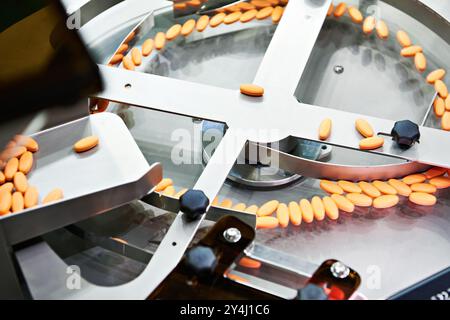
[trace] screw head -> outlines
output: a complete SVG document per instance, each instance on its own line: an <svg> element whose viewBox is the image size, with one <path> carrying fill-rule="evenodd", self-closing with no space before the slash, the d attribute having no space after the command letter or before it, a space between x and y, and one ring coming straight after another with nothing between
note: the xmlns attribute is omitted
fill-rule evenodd
<svg viewBox="0 0 450 320"><path fill-rule="evenodd" d="M341 279L343 279L347 277L350 273L350 268L341 262L338 261L334 263L333 264L330 268L330 270L334 277Z"/></svg>
<svg viewBox="0 0 450 320"><path fill-rule="evenodd" d="M185 258L185 265L190 273L201 277L211 275L216 267L217 265L217 260L216 256L214 252L211 248L204 246L196 246L187 251Z"/></svg>
<svg viewBox="0 0 450 320"><path fill-rule="evenodd" d="M180 201L180 209L189 220L194 220L198 219L201 215L205 213L207 208L209 204L209 200L205 194L200 190L189 190L181 196Z"/></svg>
<svg viewBox="0 0 450 320"><path fill-rule="evenodd" d="M223 235L226 241L231 242L229 243L234 243L238 242L241 238L241 232L236 228L229 228L224 231Z"/></svg>
<svg viewBox="0 0 450 320"><path fill-rule="evenodd" d="M394 141L396 141L399 147L406 149L411 147L415 143L419 141L420 135L419 126L415 123L409 120L404 120L400 121L397 121L394 126L391 132L392 137Z"/></svg>

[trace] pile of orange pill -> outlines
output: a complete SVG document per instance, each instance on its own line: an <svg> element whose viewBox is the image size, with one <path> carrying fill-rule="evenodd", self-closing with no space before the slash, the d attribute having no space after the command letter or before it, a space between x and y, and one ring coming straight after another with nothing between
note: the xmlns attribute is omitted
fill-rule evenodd
<svg viewBox="0 0 450 320"><path fill-rule="evenodd" d="M345 2L341 2L337 5L331 4L328 10L327 16L339 19L347 13L351 20L355 23L362 24L362 30L364 34L369 35L375 30L378 37L383 40L387 40L390 34L389 28L385 22L381 20L377 21L374 16L363 17L362 13L356 7L348 6ZM441 119L441 127L443 130L450 131L450 98L447 86L443 80L446 74L445 69L438 69L429 72L426 78L427 83L434 86L437 96L434 102L433 107L435 116ZM422 73L426 71L427 67L427 60L425 55L421 46L413 43L407 32L403 30L399 30L395 36L401 48L400 55L406 58L413 58L415 66L418 72ZM377 143L369 140L370 148L375 148L381 140L378 139Z"/></svg>
<svg viewBox="0 0 450 320"><path fill-rule="evenodd" d="M363 181L356 183L343 180L338 181L320 180L320 187L328 196L315 196L310 199L302 199L285 203L274 200L267 201L260 206L253 204L249 206L242 202L235 204L228 198L220 200L216 196L211 205L217 207L244 212L256 215L256 229L272 229L278 227L284 228L291 224L298 227L302 222L309 223L316 221L321 221L327 218L331 220L337 220L341 211L351 213L358 207L372 207L376 209L387 209L396 206L400 201L400 196L407 197L411 203L421 206L434 206L438 200L435 194L438 190L450 187L450 170L438 167L434 167L425 172L409 175L401 179L390 179L386 181L375 180L371 182ZM177 193L173 186L173 180L165 177L154 189L162 195L178 198L188 190L183 188Z"/></svg>
<svg viewBox="0 0 450 320"><path fill-rule="evenodd" d="M281 20L285 7L289 1L285 0L252 0L248 2L241 2L237 4L216 10L216 14L212 16L204 15L196 19L190 19L181 24L176 24L172 26L165 32L158 32L153 39L148 39L143 42L141 49L133 48L128 55L124 55L129 49L128 43L135 38L135 34L131 33L109 61L109 65L115 65L122 63L123 68L130 70L135 70L135 67L141 65L143 57L149 56L154 49L159 50L163 50L168 42L172 41L181 35L187 37L194 32L202 32L208 27L215 28L222 24L229 25L237 22L246 23L255 19L260 20L271 18L273 23L276 24Z"/></svg>

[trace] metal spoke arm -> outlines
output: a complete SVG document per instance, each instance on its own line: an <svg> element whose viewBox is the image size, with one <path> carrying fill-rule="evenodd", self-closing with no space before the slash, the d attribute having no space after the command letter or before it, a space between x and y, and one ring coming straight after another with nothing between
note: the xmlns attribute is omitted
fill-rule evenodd
<svg viewBox="0 0 450 320"><path fill-rule="evenodd" d="M183 256L205 216L195 221L189 221L183 218L183 213L180 212L175 219L160 245L148 265L139 277L124 285L113 287L103 287L91 285L88 292L72 297L75 299L146 299L150 294L168 275L177 265ZM229 129L214 153L194 187L194 189L201 190L212 200L220 190L228 174L245 144L247 140L232 129Z"/></svg>
<svg viewBox="0 0 450 320"><path fill-rule="evenodd" d="M274 91L278 91L285 95L293 95L298 85L299 80L306 66L326 17L326 14L331 3L331 0L296 0L289 2L268 48L254 81L255 84L262 86L267 90Z"/></svg>

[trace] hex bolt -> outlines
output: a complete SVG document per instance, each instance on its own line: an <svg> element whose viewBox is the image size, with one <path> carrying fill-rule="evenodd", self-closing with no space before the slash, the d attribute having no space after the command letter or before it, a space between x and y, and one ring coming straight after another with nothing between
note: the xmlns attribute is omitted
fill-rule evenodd
<svg viewBox="0 0 450 320"><path fill-rule="evenodd" d="M209 205L209 200L207 196L200 190L189 190L181 196L180 201L180 209L184 214L185 217L189 220L194 220L198 219L201 215L205 213Z"/></svg>
<svg viewBox="0 0 450 320"><path fill-rule="evenodd" d="M188 250L185 256L184 262L188 272L194 275L201 277L207 277L213 273L217 265L217 260L216 256L214 252L210 247L202 246L197 246Z"/></svg>
<svg viewBox="0 0 450 320"><path fill-rule="evenodd" d="M414 143L419 142L420 137L420 133L419 126L415 123L409 120L403 120L401 121L397 121L394 126L391 132L392 139L398 144L398 146L403 149L407 149L411 147Z"/></svg>

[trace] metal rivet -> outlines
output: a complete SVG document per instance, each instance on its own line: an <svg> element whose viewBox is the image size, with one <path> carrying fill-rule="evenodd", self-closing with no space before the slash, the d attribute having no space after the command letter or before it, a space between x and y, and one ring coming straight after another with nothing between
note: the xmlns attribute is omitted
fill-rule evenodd
<svg viewBox="0 0 450 320"><path fill-rule="evenodd" d="M346 278L349 274L350 273L350 269L344 264L338 261L332 265L330 269L334 277L342 279Z"/></svg>
<svg viewBox="0 0 450 320"><path fill-rule="evenodd" d="M230 228L226 230L225 230L223 234L224 238L229 242L231 243L235 243L239 241L241 238L241 232L236 228Z"/></svg>
<svg viewBox="0 0 450 320"><path fill-rule="evenodd" d="M336 65L334 68L334 72L337 74L342 74L344 71L344 67L340 65Z"/></svg>
<svg viewBox="0 0 450 320"><path fill-rule="evenodd" d="M131 84L127 83L127 85L126 83L124 87L127 89L129 89L133 86Z"/></svg>

